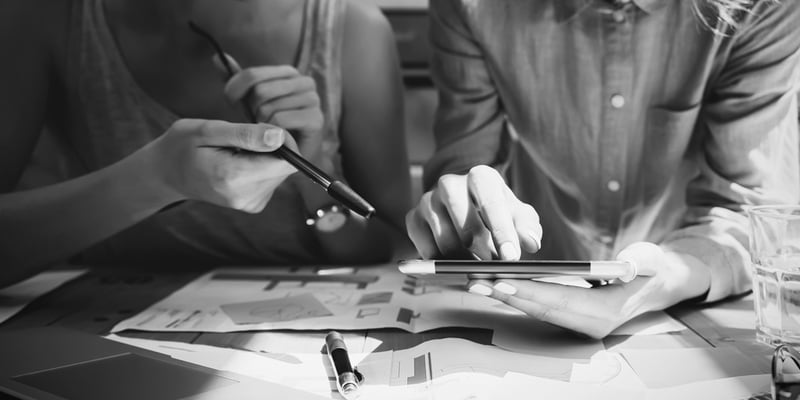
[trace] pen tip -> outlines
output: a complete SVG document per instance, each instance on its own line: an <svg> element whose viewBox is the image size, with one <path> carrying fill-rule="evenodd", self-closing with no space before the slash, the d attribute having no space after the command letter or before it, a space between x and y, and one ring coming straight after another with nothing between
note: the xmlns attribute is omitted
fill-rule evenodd
<svg viewBox="0 0 800 400"><path fill-rule="evenodd" d="M335 199L339 201L344 205L357 214L368 219L377 212L373 206L352 189L340 181L333 181L327 189L328 193Z"/></svg>

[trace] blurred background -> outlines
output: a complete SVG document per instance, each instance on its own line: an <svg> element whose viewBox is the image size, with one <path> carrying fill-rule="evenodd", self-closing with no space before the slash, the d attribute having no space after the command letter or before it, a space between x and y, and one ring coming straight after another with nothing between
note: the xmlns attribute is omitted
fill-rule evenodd
<svg viewBox="0 0 800 400"><path fill-rule="evenodd" d="M362 0L378 5L383 11L393 28L401 62L405 87L406 135L413 182L414 200L421 195L421 184L422 164L432 155L434 148L434 142L432 134L433 115L436 107L437 100L428 69L430 49L428 42L428 21L427 8L428 0Z"/></svg>

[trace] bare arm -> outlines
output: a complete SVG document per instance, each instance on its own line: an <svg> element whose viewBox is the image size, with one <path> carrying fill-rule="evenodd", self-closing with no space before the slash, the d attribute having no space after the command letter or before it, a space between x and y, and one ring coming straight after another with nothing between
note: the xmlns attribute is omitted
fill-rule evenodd
<svg viewBox="0 0 800 400"><path fill-rule="evenodd" d="M403 226L404 213L411 208L409 167L404 134L404 120L401 82L396 47L391 29L382 13L376 8L357 1L347 1L342 56L343 111L340 123L341 151L345 181L375 206L380 216L367 222L352 217L342 229L333 233L318 233L318 238L329 260L336 262L374 262L385 261L406 239ZM322 192L305 181L298 181L308 210L312 212L331 201Z"/></svg>
<svg viewBox="0 0 800 400"><path fill-rule="evenodd" d="M368 226L362 246L366 247L369 242L387 242L391 237L397 246L398 239L407 240L403 230L405 213L411 208L409 165L405 137L403 97L395 39L387 20L377 8L358 1L348 1L344 37L342 74L344 98L341 126L343 166L346 179L351 186L373 203L381 216L387 223L375 220Z"/></svg>
<svg viewBox="0 0 800 400"><path fill-rule="evenodd" d="M161 191L149 187L150 183L136 173L142 167L129 161L69 182L31 191L10 193L17 184L42 130L47 112L48 97L57 83L57 71L66 63L61 52L66 48L69 2L52 2L15 0L0 3L0 51L9 56L0 65L0 177L0 256L3 267L0 271L0 286L25 278L51 263L63 260L96 242L135 223L173 200L161 195Z"/></svg>
<svg viewBox="0 0 800 400"><path fill-rule="evenodd" d="M0 286L22 278L49 263L65 259L92 243L137 221L134 215L127 216L117 212L103 213L120 207L121 199L115 197L142 189L134 187L128 189L114 188L124 179L115 179L115 175L126 174L124 169L118 168L68 183L34 191L8 194L16 185L38 139L46 118L48 97L56 83L56 72L63 62L57 49L64 49L67 28L68 2L8 1L0 4L0 51L8 55L0 65L0 155L0 238L0 254L4 267L0 274ZM145 210L131 210L137 216ZM153 204L146 208L156 207L160 204Z"/></svg>
<svg viewBox="0 0 800 400"><path fill-rule="evenodd" d="M275 188L294 170L285 162L267 154L255 156L236 156L222 148L233 147L268 153L287 141L287 145L295 146L294 142L283 130L263 125L231 124L217 121L179 120L161 137L118 163L78 178L39 189L12 193L29 158L45 120L59 69L65 62L64 53L69 3L56 1L11 0L0 3L0 53L15 55L0 62L0 239L0 286L4 286L33 274L49 264L63 260L151 215L171 202L188 198L201 200L250 212L258 212L265 206Z"/></svg>

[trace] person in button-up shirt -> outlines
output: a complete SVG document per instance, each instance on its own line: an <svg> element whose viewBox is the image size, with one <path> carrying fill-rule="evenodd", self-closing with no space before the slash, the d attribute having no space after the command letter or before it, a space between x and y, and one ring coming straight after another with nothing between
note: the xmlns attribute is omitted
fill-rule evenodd
<svg viewBox="0 0 800 400"><path fill-rule="evenodd" d="M507 280L471 282L470 291L500 299L534 317L600 338L626 321L646 311L662 309L686 300L714 301L750 289L746 205L799 202L797 92L800 73L800 2L792 0L616 0L431 0L432 73L441 97L435 127L437 151L424 170L427 191L416 208L407 215L409 234L421 255L427 258L460 258L621 259L633 262L644 275L628 283L607 285L590 289L540 282ZM747 6L746 13L727 9L738 5Z"/></svg>

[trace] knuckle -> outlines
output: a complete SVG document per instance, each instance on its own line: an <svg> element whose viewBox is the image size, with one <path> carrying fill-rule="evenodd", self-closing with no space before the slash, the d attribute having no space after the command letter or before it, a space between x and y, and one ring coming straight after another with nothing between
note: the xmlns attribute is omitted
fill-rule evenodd
<svg viewBox="0 0 800 400"><path fill-rule="evenodd" d="M259 119L263 121L269 121L272 117L275 111L271 104L267 103L266 103L259 106L257 112Z"/></svg>
<svg viewBox="0 0 800 400"><path fill-rule="evenodd" d="M303 101L312 107L316 107L320 105L321 101L318 95L315 91L309 91L311 92L306 92L303 96Z"/></svg>
<svg viewBox="0 0 800 400"><path fill-rule="evenodd" d="M473 167L469 171L469 175L482 176L490 175L492 176L499 175L495 169L486 165L478 165Z"/></svg>
<svg viewBox="0 0 800 400"><path fill-rule="evenodd" d="M268 122L274 125L281 127L285 129L296 128L290 124L290 118L286 112L279 111L272 114Z"/></svg>
<svg viewBox="0 0 800 400"><path fill-rule="evenodd" d="M437 182L437 189L441 190L445 194L449 194L453 191L454 185L455 187L459 178L455 175L451 174L447 174L440 177Z"/></svg>
<svg viewBox="0 0 800 400"><path fill-rule="evenodd" d="M288 75L297 75L301 74L299 72L294 66L290 65L283 65L278 68L281 68L283 73L287 74Z"/></svg>
<svg viewBox="0 0 800 400"><path fill-rule="evenodd" d="M569 306L570 302L569 298L565 296L560 298L553 308L555 310L560 310L558 311L564 310Z"/></svg>
<svg viewBox="0 0 800 400"><path fill-rule="evenodd" d="M193 127L198 125L198 121L189 119L178 119L171 125L170 130L175 130L182 131L187 130Z"/></svg>
<svg viewBox="0 0 800 400"><path fill-rule="evenodd" d="M198 124L197 129L200 134L204 136L208 136L212 135L220 129L219 124L214 121L206 120L208 121L203 121Z"/></svg>
<svg viewBox="0 0 800 400"><path fill-rule="evenodd" d="M304 77L303 81L304 87L305 88L310 91L316 92L317 88L316 82L313 78L309 77Z"/></svg>
<svg viewBox="0 0 800 400"><path fill-rule="evenodd" d="M258 80L258 75L254 69L252 68L248 68L241 71L240 70L240 75L243 81L244 81L251 85Z"/></svg>
<svg viewBox="0 0 800 400"><path fill-rule="evenodd" d="M537 311L533 313L533 317L542 321L549 321L553 311L554 310L548 307L543 307L542 309Z"/></svg>
<svg viewBox="0 0 800 400"><path fill-rule="evenodd" d="M271 85L274 91L276 97L282 96L292 92L293 90L292 84L290 80L278 80Z"/></svg>
<svg viewBox="0 0 800 400"><path fill-rule="evenodd" d="M490 230L491 235L496 239L501 242L505 240L509 235L506 231L505 229L498 228L494 228Z"/></svg>
<svg viewBox="0 0 800 400"><path fill-rule="evenodd" d="M255 95L257 101L264 101L269 100L272 96L272 89L269 85L263 84L259 84L254 87L253 91Z"/></svg>
<svg viewBox="0 0 800 400"><path fill-rule="evenodd" d="M432 200L433 192L429 191L422 195L420 199L420 204L418 208L423 214L431 212L432 206Z"/></svg>

